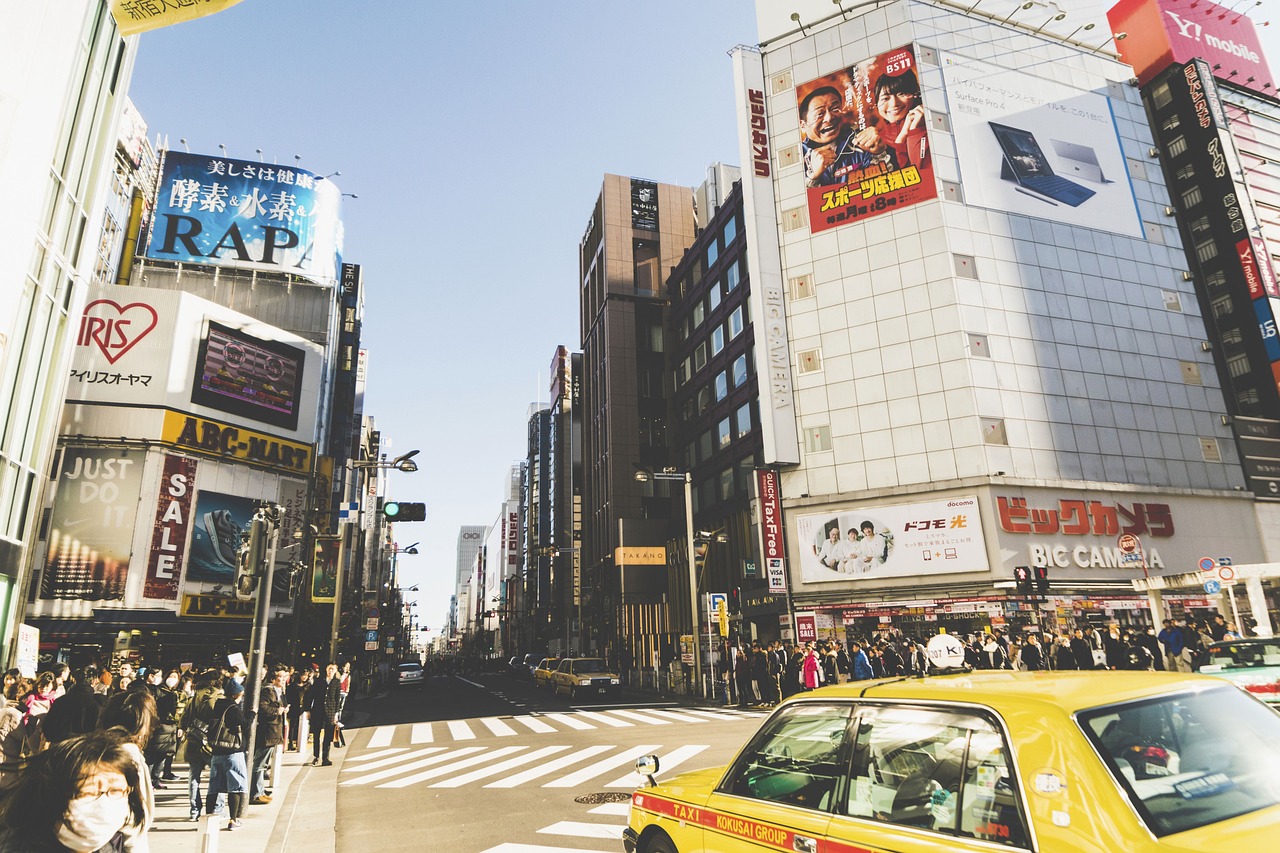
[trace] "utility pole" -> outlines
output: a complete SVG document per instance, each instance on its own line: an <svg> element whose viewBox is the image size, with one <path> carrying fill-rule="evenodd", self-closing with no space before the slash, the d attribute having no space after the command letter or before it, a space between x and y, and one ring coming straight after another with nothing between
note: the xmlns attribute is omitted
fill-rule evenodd
<svg viewBox="0 0 1280 853"><path fill-rule="evenodd" d="M250 725L246 748L251 765L257 731L261 681L260 674L265 658L275 559L278 546L280 507L270 504L260 505L251 523L247 552L244 556L246 573L257 579L256 590L257 599L250 643L249 670L246 687L250 712Z"/></svg>

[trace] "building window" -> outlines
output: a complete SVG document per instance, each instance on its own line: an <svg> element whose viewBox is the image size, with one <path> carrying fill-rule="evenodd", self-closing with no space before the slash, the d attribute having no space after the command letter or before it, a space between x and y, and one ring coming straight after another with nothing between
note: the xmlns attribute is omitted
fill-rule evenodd
<svg viewBox="0 0 1280 853"><path fill-rule="evenodd" d="M1199 385L1203 384L1200 372L1199 365L1193 362L1181 361L1179 363L1181 373L1183 380L1186 384Z"/></svg>
<svg viewBox="0 0 1280 853"><path fill-rule="evenodd" d="M750 402L741 406L737 411L735 417L738 437L746 436L750 431L752 427L751 409Z"/></svg>
<svg viewBox="0 0 1280 853"><path fill-rule="evenodd" d="M699 415L703 413L710 407L711 401L711 391L706 387L698 389L697 396L697 412Z"/></svg>
<svg viewBox="0 0 1280 853"><path fill-rule="evenodd" d="M1205 285L1209 288L1216 288L1221 287L1227 283L1225 271L1218 270L1205 276Z"/></svg>
<svg viewBox="0 0 1280 853"><path fill-rule="evenodd" d="M684 466L687 470L691 470L697 463L697 453L695 444L691 443L684 448Z"/></svg>
<svg viewBox="0 0 1280 853"><path fill-rule="evenodd" d="M1194 167L1191 163L1187 163L1178 169L1175 173L1175 178L1180 181L1184 181L1189 180L1194 177L1195 173Z"/></svg>
<svg viewBox="0 0 1280 853"><path fill-rule="evenodd" d="M723 243L726 248L730 246L736 237L737 229L736 217L731 217L726 221L723 232Z"/></svg>
<svg viewBox="0 0 1280 853"><path fill-rule="evenodd" d="M692 319L693 329L699 328L705 318L705 311L703 302L700 300L693 306Z"/></svg>
<svg viewBox="0 0 1280 853"><path fill-rule="evenodd" d="M705 365L707 360L706 345L705 341L698 345L695 351L694 358L694 363L695 371L702 369Z"/></svg>
<svg viewBox="0 0 1280 853"><path fill-rule="evenodd" d="M1179 293L1168 291L1161 291L1163 304L1166 309L1172 311L1181 312L1182 310Z"/></svg>
<svg viewBox="0 0 1280 853"><path fill-rule="evenodd" d="M732 368L732 379L734 387L739 387L747 380L748 374L747 356L744 354L737 357L733 363Z"/></svg>
<svg viewBox="0 0 1280 853"><path fill-rule="evenodd" d="M700 459L703 461L710 459L714 451L713 440L711 431L707 430L700 436L699 443L699 449Z"/></svg>
<svg viewBox="0 0 1280 853"><path fill-rule="evenodd" d="M711 339L711 351L712 356L718 355L723 350L725 343L725 334L723 325L717 325L712 332Z"/></svg>
<svg viewBox="0 0 1280 853"><path fill-rule="evenodd" d="M739 264L734 263L727 268L725 275L725 286L726 292L731 292L738 286L740 278Z"/></svg>
<svg viewBox="0 0 1280 853"><path fill-rule="evenodd" d="M805 428L804 434L805 453L813 453L830 451L832 449L829 430L827 426Z"/></svg>
<svg viewBox="0 0 1280 853"><path fill-rule="evenodd" d="M1169 157L1177 157L1186 151L1188 146L1184 136L1179 135L1170 140L1167 146L1167 153Z"/></svg>
<svg viewBox="0 0 1280 853"><path fill-rule="evenodd" d="M744 325L743 308L740 304L731 314L728 321L729 329L729 337L732 339L737 337L743 331Z"/></svg>
<svg viewBox="0 0 1280 853"><path fill-rule="evenodd" d="M1203 460L1207 462L1221 462L1222 460L1220 449L1216 438L1206 437L1200 437L1199 441L1201 446L1202 456Z"/></svg>
<svg viewBox="0 0 1280 853"><path fill-rule="evenodd" d="M1247 354L1240 353L1227 358L1226 363L1230 376L1235 377L1239 377L1248 374L1250 370L1250 363Z"/></svg>
<svg viewBox="0 0 1280 853"><path fill-rule="evenodd" d="M722 400L727 396L728 386L728 377L727 372L722 371L716 375L714 382L714 390L715 400L718 402Z"/></svg>
<svg viewBox="0 0 1280 853"><path fill-rule="evenodd" d="M815 294L811 276L807 274L790 279L789 283L790 285L791 299L796 300L807 298L812 298Z"/></svg>
<svg viewBox="0 0 1280 853"><path fill-rule="evenodd" d="M732 432L729 418L724 418L717 425L718 446L722 449L729 446L732 438Z"/></svg>
<svg viewBox="0 0 1280 853"><path fill-rule="evenodd" d="M649 341L650 351L654 353L662 353L664 350L663 326L659 325L654 325L649 327Z"/></svg>
<svg viewBox="0 0 1280 853"><path fill-rule="evenodd" d="M1224 294L1215 299L1211 303L1212 308L1215 318L1221 318L1230 315L1233 311L1234 306L1232 298L1230 294Z"/></svg>
<svg viewBox="0 0 1280 853"><path fill-rule="evenodd" d="M1156 109L1161 109L1171 103L1172 99L1172 95L1168 83L1160 83L1151 90L1150 95L1153 104Z"/></svg>
<svg viewBox="0 0 1280 853"><path fill-rule="evenodd" d="M1218 255L1218 250L1215 242L1211 238L1200 243L1196 244L1195 248L1197 257L1201 263L1211 260Z"/></svg>
<svg viewBox="0 0 1280 853"><path fill-rule="evenodd" d="M1260 401L1260 395L1257 388L1248 388L1240 391L1236 394L1238 404L1242 407L1246 407L1258 404Z"/></svg>
<svg viewBox="0 0 1280 853"><path fill-rule="evenodd" d="M713 239L708 245L706 251L706 266L708 270L712 268L718 258L718 246L717 241Z"/></svg>
<svg viewBox="0 0 1280 853"><path fill-rule="evenodd" d="M1189 227L1192 232L1198 234L1209 230L1211 223L1208 216L1202 216L1190 222Z"/></svg>
<svg viewBox="0 0 1280 853"><path fill-rule="evenodd" d="M726 468L720 472L720 496L721 500L726 500L732 497L734 490L734 470L731 468Z"/></svg>
<svg viewBox="0 0 1280 853"><path fill-rule="evenodd" d="M1182 200L1185 207L1190 208L1200 203L1202 199L1202 195L1199 187L1193 187L1182 194Z"/></svg>
<svg viewBox="0 0 1280 853"><path fill-rule="evenodd" d="M1163 130L1171 132L1180 126L1180 118L1176 113L1171 115L1162 122L1161 126Z"/></svg>
<svg viewBox="0 0 1280 853"><path fill-rule="evenodd" d="M1238 345L1243 343L1243 335L1240 329L1237 328L1223 329L1219 338L1224 345Z"/></svg>
<svg viewBox="0 0 1280 853"><path fill-rule="evenodd" d="M707 311L708 317L716 308L720 303L722 298L719 283L718 281L713 283L708 292L707 299Z"/></svg>
<svg viewBox="0 0 1280 853"><path fill-rule="evenodd" d="M798 372L802 374L806 374L820 371L822 368L822 362L820 350L815 349L799 352L797 356Z"/></svg>
<svg viewBox="0 0 1280 853"><path fill-rule="evenodd" d="M980 418L984 443L995 445L1008 445L1007 432L1003 418Z"/></svg>

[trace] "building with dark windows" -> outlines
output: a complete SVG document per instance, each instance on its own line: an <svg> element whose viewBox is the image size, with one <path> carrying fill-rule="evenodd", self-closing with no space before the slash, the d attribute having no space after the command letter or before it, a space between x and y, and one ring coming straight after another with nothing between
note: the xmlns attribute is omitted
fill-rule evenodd
<svg viewBox="0 0 1280 853"><path fill-rule="evenodd" d="M626 564L627 547L662 546L674 506L666 483L639 484L634 478L637 465L660 469L668 464L667 399L664 391L665 355L665 271L676 265L695 237L692 189L606 174L580 245L580 322L583 374L583 535L581 556L584 578L583 624L588 629L579 642L583 649L616 656L625 645L637 662L650 660L656 649L656 637L667 632L662 601L666 588L665 567Z"/></svg>
<svg viewBox="0 0 1280 853"><path fill-rule="evenodd" d="M551 517L549 540L543 542L538 557L545 556L547 589L543 589L543 567L539 565L538 621L546 643L530 651L546 650L550 653L563 653L580 647L582 591L581 552L582 532L582 356L558 346L551 365L548 462L550 477L546 487Z"/></svg>
<svg viewBox="0 0 1280 853"><path fill-rule="evenodd" d="M550 636L549 630L555 626L551 594L551 550L553 517L551 488L553 459L552 448L552 412L546 403L531 404L527 425L527 455L521 467L520 526L523 573L521 591L519 649L544 649Z"/></svg>

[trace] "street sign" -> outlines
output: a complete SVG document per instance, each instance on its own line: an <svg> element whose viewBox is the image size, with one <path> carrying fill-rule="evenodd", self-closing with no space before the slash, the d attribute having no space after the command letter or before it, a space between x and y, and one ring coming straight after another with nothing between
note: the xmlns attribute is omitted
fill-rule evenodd
<svg viewBox="0 0 1280 853"><path fill-rule="evenodd" d="M681 662L686 665L694 665L694 656L693 649L694 647L692 634L682 634L680 637Z"/></svg>
<svg viewBox="0 0 1280 853"><path fill-rule="evenodd" d="M743 563L744 577L749 578L755 578L757 575L757 565L755 561L751 560L744 560Z"/></svg>
<svg viewBox="0 0 1280 853"><path fill-rule="evenodd" d="M365 639L366 643L374 643L376 647L378 637L378 633L375 629L366 631Z"/></svg>
<svg viewBox="0 0 1280 853"><path fill-rule="evenodd" d="M1209 580L1204 583L1204 589L1207 594L1213 595L1218 594L1221 590L1221 584L1216 580Z"/></svg>
<svg viewBox="0 0 1280 853"><path fill-rule="evenodd" d="M727 594L723 593L708 593L707 597L709 613L714 617L717 615L722 604L727 608Z"/></svg>
<svg viewBox="0 0 1280 853"><path fill-rule="evenodd" d="M377 642L365 642L365 651L376 651L378 646Z"/></svg>
<svg viewBox="0 0 1280 853"><path fill-rule="evenodd" d="M379 619L376 617L371 617L366 620L366 630L375 631L379 626Z"/></svg>
<svg viewBox="0 0 1280 853"><path fill-rule="evenodd" d="M781 558L770 558L766 560L766 569L768 580L768 591L772 593L786 593L786 581L784 563Z"/></svg>
<svg viewBox="0 0 1280 853"><path fill-rule="evenodd" d="M1218 578L1222 583L1227 584L1234 582L1236 575L1234 568L1229 565L1220 565L1218 569Z"/></svg>
<svg viewBox="0 0 1280 853"><path fill-rule="evenodd" d="M1203 572L1211 572L1216 568L1217 562L1213 558L1207 557L1201 557L1198 562L1199 569Z"/></svg>
<svg viewBox="0 0 1280 853"><path fill-rule="evenodd" d="M1141 546L1140 540L1135 536L1131 534L1123 534L1118 537L1117 544L1120 551L1126 554L1132 554L1137 553Z"/></svg>
<svg viewBox="0 0 1280 853"><path fill-rule="evenodd" d="M1218 557L1217 560L1218 564L1222 566L1231 566L1233 563L1232 558L1228 557Z"/></svg>

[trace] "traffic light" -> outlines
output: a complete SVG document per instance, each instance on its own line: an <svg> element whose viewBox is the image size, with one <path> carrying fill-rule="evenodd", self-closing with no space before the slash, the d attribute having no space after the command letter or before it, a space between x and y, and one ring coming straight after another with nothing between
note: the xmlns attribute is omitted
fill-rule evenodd
<svg viewBox="0 0 1280 853"><path fill-rule="evenodd" d="M250 526L247 538L242 543L237 552L237 570L234 585L235 594L238 599L247 600L252 599L257 589L259 574L262 569L266 554L265 529L265 522L255 517ZM265 593L270 596L270 589Z"/></svg>
<svg viewBox="0 0 1280 853"><path fill-rule="evenodd" d="M732 587L729 592L729 600L728 609L730 613L741 613L741 598L740 587Z"/></svg>
<svg viewBox="0 0 1280 853"><path fill-rule="evenodd" d="M1016 589L1019 594L1029 594L1032 592L1033 576L1030 567L1026 566L1015 566L1014 571L1014 575L1016 583Z"/></svg>
<svg viewBox="0 0 1280 853"><path fill-rule="evenodd" d="M1047 566L1036 566L1034 569L1035 587L1035 591L1042 594L1047 592L1049 587L1048 572Z"/></svg>
<svg viewBox="0 0 1280 853"><path fill-rule="evenodd" d="M383 504L383 516L388 521L403 522L414 521L425 521L426 512L425 503L399 502L389 501Z"/></svg>

